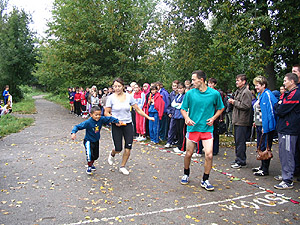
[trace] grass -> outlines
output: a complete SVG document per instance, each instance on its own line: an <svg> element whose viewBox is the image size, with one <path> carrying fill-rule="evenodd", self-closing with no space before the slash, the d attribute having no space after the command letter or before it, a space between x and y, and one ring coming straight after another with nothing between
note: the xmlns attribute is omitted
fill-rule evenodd
<svg viewBox="0 0 300 225"><path fill-rule="evenodd" d="M29 126L33 124L34 120L33 118L26 118L13 116L12 114L8 114L1 117L0 118L0 136L6 136L12 133L16 133ZM36 113L35 102L35 100L31 96L40 95L44 93L42 92L37 89L26 86L22 86L21 89L24 94L24 98L21 102L13 103L12 110L17 113L22 114L31 114Z"/></svg>
<svg viewBox="0 0 300 225"><path fill-rule="evenodd" d="M36 113L35 102L35 101L32 97L36 95L40 95L44 93L34 88L29 88L28 86L24 86L21 88L24 93L24 98L21 102L15 103L13 105L13 112L14 112L22 114L31 114Z"/></svg>
<svg viewBox="0 0 300 225"><path fill-rule="evenodd" d="M64 107L68 109L70 109L70 106L67 96L61 95L47 94L49 95L44 96L44 98L50 101L58 104L63 106Z"/></svg>
<svg viewBox="0 0 300 225"><path fill-rule="evenodd" d="M16 133L25 128L33 124L34 120L33 118L19 118L14 116L10 114L9 114L2 116L0 119L0 136L4 136L8 135L12 133Z"/></svg>

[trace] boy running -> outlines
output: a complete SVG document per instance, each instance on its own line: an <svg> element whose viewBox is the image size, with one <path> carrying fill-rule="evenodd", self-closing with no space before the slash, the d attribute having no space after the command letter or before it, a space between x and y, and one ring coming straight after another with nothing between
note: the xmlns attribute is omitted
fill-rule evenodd
<svg viewBox="0 0 300 225"><path fill-rule="evenodd" d="M215 188L208 182L209 175L212 167L213 151L213 123L220 115L224 110L224 106L219 92L205 85L206 75L203 71L199 70L192 73L192 82L195 88L186 93L181 108L181 112L185 120L185 124L187 125L187 132L186 137L187 141L186 150L186 154L184 160L184 174L181 180L181 184L188 184L190 172L190 163L194 148L199 141L202 140L205 154L204 173L203 178L200 185L207 190L211 191Z"/></svg>
<svg viewBox="0 0 300 225"><path fill-rule="evenodd" d="M90 118L87 120L79 124L74 126L71 133L71 137L74 141L75 140L77 131L85 129L86 130L86 134L83 143L85 147L87 159L88 167L86 171L87 174L92 174L92 171L96 170L95 166L93 165L95 160L97 160L99 156L99 147L100 131L103 124L116 123L118 127L119 125L119 120L113 117L101 117L101 109L97 106L92 106L90 114Z"/></svg>

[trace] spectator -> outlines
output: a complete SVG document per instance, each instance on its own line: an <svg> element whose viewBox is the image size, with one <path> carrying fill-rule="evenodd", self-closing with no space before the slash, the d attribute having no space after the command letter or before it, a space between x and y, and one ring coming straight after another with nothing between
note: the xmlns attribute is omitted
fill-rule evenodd
<svg viewBox="0 0 300 225"><path fill-rule="evenodd" d="M297 140L299 136L300 130L299 122L300 120L300 92L297 86L298 77L295 73L289 73L285 75L283 84L288 91L281 96L279 102L275 106L275 110L278 117L278 123L277 128L279 139L279 153L280 161L282 169L282 176L277 176L274 178L278 180L282 179L282 182L274 186L277 189L289 189L293 188L293 177L295 169L295 156Z"/></svg>
<svg viewBox="0 0 300 225"><path fill-rule="evenodd" d="M250 117L252 105L252 95L250 91L246 86L246 74L240 74L236 76L236 85L238 88L234 95L234 99L228 99L229 103L233 105L232 124L233 122L234 128L235 148L236 158L231 167L234 168L241 168L242 166L246 166L246 143L247 127L250 126Z"/></svg>
<svg viewBox="0 0 300 225"><path fill-rule="evenodd" d="M225 103L225 114L226 130L226 135L230 137L233 137L233 133L232 120L232 115L233 105L229 103L229 99L233 98L233 95L231 89L227 90L227 94L224 101Z"/></svg>
<svg viewBox="0 0 300 225"><path fill-rule="evenodd" d="M160 118L159 131L159 136L162 141L166 141L168 132L168 118L169 118L167 114L167 109L169 106L170 105L169 94L163 87L163 84L160 82L156 82L156 85L158 89L158 91L162 97L165 104L163 115L161 119Z"/></svg>
<svg viewBox="0 0 300 225"><path fill-rule="evenodd" d="M257 76L253 81L256 91L257 89L258 96L257 100L254 104L254 123L256 128L257 134L257 147L260 145L261 152L267 150L267 145L271 150L272 146L273 136L274 136L276 127L276 119L274 110L274 106L277 101L276 97L272 93L267 87L268 83L266 78L262 76ZM266 160L261 160L261 166L252 169L252 170L256 176L264 176L269 175L269 169L271 158Z"/></svg>
<svg viewBox="0 0 300 225"><path fill-rule="evenodd" d="M177 131L176 125L175 121L173 117L175 110L175 108L170 104L167 110L167 113L169 117L170 121L169 126L168 137L166 145L163 147L167 148L171 147L174 143ZM178 85L179 81L178 80L174 80L172 83L172 91L169 96L169 102L171 103L174 101L175 97L176 96L178 92L177 93Z"/></svg>
<svg viewBox="0 0 300 225"><path fill-rule="evenodd" d="M9 93L9 85L6 85L4 91L3 91L4 105L6 105L10 94Z"/></svg>

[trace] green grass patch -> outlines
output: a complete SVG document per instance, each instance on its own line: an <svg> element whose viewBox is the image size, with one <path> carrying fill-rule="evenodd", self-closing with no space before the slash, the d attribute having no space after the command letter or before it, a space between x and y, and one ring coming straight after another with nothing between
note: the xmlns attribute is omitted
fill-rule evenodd
<svg viewBox="0 0 300 225"><path fill-rule="evenodd" d="M32 97L37 95L41 95L44 94L43 92L35 88L30 87L26 86L22 86L21 89L24 94L24 99L22 99L22 101L15 103L14 103L12 108L14 112L22 114L31 114L36 113L35 102L35 101Z"/></svg>
<svg viewBox="0 0 300 225"><path fill-rule="evenodd" d="M10 114L9 114L2 116L0 119L0 136L4 136L8 135L12 133L16 133L25 128L33 124L34 120L33 118L19 118L14 116Z"/></svg>
<svg viewBox="0 0 300 225"><path fill-rule="evenodd" d="M58 104L63 106L64 107L68 109L70 109L70 106L67 96L61 95L47 94L49 95L44 96L44 98L50 101Z"/></svg>

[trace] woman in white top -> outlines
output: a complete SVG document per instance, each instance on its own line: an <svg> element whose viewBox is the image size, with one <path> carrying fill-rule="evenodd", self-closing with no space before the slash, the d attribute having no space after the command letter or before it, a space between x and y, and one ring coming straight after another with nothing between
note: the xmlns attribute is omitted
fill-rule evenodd
<svg viewBox="0 0 300 225"><path fill-rule="evenodd" d="M131 114L130 109L131 105L137 113L150 120L154 121L154 118L149 116L142 111L137 105L132 95L124 92L124 81L120 78L118 78L113 81L114 94L110 95L107 100L106 105L105 112L104 116L112 116L120 120L119 124L123 124L118 126L112 123L112 136L115 148L109 155L108 162L111 166L113 164L114 156L122 151L122 140L124 136L125 142L125 150L123 154L121 165L119 171L125 175L128 175L129 173L125 166L127 162L130 155L130 151L132 147L133 139L133 130Z"/></svg>

